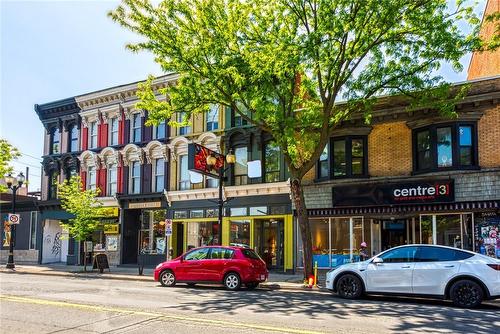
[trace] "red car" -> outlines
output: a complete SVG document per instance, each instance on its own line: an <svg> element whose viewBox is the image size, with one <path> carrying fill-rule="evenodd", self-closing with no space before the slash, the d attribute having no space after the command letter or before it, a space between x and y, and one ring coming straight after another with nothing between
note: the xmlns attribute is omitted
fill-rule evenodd
<svg viewBox="0 0 500 334"><path fill-rule="evenodd" d="M155 281L159 281L163 286L173 286L177 283L186 283L191 286L197 283L222 283L228 290L238 290L243 283L248 289L254 289L268 278L268 271L264 262L252 249L239 247L225 246L208 246L193 249L173 260L161 263L156 268L154 272L154 277Z"/></svg>

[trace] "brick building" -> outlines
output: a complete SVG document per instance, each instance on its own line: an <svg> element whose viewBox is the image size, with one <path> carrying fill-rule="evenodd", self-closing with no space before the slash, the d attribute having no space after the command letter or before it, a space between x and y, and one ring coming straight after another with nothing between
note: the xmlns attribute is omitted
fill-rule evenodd
<svg viewBox="0 0 500 334"><path fill-rule="evenodd" d="M498 101L500 94L500 76L470 81L468 96L456 105L457 118L452 119L439 117L433 110L420 110L407 113L404 101L397 97L380 98L373 112L373 120L370 126L363 125L362 117L355 117L343 124L331 139L317 165L307 176L309 184L306 189L306 200L311 218L315 261L322 267L334 266L347 261L357 261L360 242L367 242L370 253L375 254L385 249L403 244L416 243L437 244L457 247L485 253L495 251L500 256L500 247L493 239L480 234L499 228L500 188L500 108ZM301 243L299 239L297 249L297 265L301 266Z"/></svg>

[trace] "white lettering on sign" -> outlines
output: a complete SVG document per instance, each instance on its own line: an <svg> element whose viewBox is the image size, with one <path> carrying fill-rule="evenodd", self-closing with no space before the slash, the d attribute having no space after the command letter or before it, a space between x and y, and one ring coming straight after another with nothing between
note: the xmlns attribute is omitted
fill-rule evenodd
<svg viewBox="0 0 500 334"><path fill-rule="evenodd" d="M428 187L416 186L418 187L398 188L393 189L393 196L397 199L404 197L410 197L418 199L419 197L423 199L427 196L433 196L437 195L442 196L446 196L450 194L450 189L449 184L437 184L434 186Z"/></svg>

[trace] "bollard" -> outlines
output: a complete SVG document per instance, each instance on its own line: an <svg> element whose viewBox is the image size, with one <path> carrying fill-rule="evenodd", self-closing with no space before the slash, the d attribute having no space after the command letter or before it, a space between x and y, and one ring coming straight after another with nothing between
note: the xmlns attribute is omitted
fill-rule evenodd
<svg viewBox="0 0 500 334"><path fill-rule="evenodd" d="M317 276L318 266L317 261L315 261L314 268L314 287L317 287Z"/></svg>

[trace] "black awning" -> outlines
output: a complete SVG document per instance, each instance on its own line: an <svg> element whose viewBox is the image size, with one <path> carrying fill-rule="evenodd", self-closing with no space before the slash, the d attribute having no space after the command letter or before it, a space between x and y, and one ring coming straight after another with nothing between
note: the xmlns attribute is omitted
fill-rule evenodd
<svg viewBox="0 0 500 334"><path fill-rule="evenodd" d="M310 217L320 217L343 216L378 214L399 214L412 213L435 212L471 211L488 210L496 210L500 209L500 200L494 200L490 201L474 201L432 204L399 205L352 207L327 208L321 209L308 209L308 213Z"/></svg>

